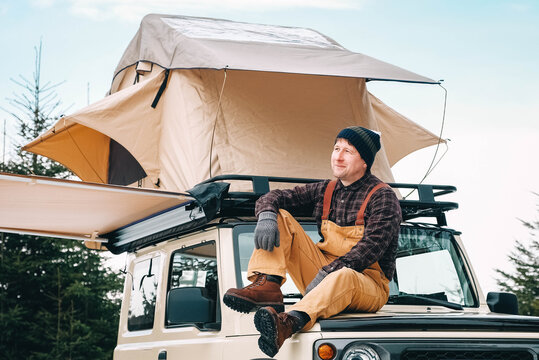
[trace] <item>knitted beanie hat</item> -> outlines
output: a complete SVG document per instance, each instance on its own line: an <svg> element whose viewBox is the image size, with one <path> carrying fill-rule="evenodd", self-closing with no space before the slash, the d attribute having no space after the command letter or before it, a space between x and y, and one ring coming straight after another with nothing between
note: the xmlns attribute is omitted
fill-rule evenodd
<svg viewBox="0 0 539 360"><path fill-rule="evenodd" d="M337 139L341 138L349 141L354 146L368 166L366 170L370 170L377 152L381 148L380 141L380 136L377 132L358 126L350 126L340 131L336 138Z"/></svg>

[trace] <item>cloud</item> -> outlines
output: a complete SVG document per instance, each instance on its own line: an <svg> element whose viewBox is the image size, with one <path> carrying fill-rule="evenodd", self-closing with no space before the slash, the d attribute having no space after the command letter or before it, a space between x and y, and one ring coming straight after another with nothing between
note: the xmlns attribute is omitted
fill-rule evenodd
<svg viewBox="0 0 539 360"><path fill-rule="evenodd" d="M139 22L144 15L151 13L178 14L183 14L187 12L209 10L238 10L256 12L294 8L337 9L359 9L366 0L257 0L256 2L243 0L155 0L150 2L146 0L69 0L71 11L75 14L94 19L103 19L116 18L131 22L134 21ZM32 0L38 2L52 2L55 0Z"/></svg>
<svg viewBox="0 0 539 360"><path fill-rule="evenodd" d="M79 4L71 7L71 10L74 14L89 18L93 20L98 20L102 19L102 10L95 6L91 6L91 4Z"/></svg>
<svg viewBox="0 0 539 360"><path fill-rule="evenodd" d="M30 3L33 7L41 8L45 8L52 7L57 2L54 0L31 0Z"/></svg>
<svg viewBox="0 0 539 360"><path fill-rule="evenodd" d="M525 13L531 10L531 5L527 3L517 2L510 2L506 4L503 4L510 10L521 13Z"/></svg>

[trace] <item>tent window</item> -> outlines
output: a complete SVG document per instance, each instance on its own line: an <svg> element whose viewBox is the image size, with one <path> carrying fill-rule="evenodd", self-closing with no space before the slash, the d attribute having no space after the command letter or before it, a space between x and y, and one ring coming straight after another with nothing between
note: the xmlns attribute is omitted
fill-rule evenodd
<svg viewBox="0 0 539 360"><path fill-rule="evenodd" d="M129 185L147 176L145 172L136 159L131 155L129 151L116 141L111 138L110 143L109 158L108 181L109 184L122 185Z"/></svg>

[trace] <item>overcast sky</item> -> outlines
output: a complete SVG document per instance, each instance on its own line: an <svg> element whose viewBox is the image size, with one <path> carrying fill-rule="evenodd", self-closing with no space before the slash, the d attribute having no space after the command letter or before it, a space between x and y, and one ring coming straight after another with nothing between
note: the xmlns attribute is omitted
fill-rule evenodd
<svg viewBox="0 0 539 360"><path fill-rule="evenodd" d="M162 13L221 18L239 21L313 28L332 38L350 50L366 54L434 79L443 79L448 92L447 112L443 137L450 139L449 150L438 166L427 179L426 183L457 185L458 192L447 199L459 202L460 209L449 214L449 226L460 231L484 291L496 290L494 267L509 270L506 259L516 239L529 243L529 235L517 219L536 220L538 197L531 192L539 192L539 114L539 4L536 0L506 1L487 0L483 1L313 0L163 0L145 1L123 0L62 0L10 1L0 0L0 107L9 107L7 100L18 88L10 79L21 75L31 79L34 66L34 47L43 41L42 81L54 83L63 82L57 89L64 112L69 113L103 97L110 85L115 67L145 13ZM393 108L435 133L440 133L444 91L436 85L420 85L383 82L370 82L368 89ZM418 182L423 176L436 150L432 147L408 156L392 168L398 182ZM3 120L7 119L7 150L18 140L8 115L0 112L0 126L3 131Z"/></svg>

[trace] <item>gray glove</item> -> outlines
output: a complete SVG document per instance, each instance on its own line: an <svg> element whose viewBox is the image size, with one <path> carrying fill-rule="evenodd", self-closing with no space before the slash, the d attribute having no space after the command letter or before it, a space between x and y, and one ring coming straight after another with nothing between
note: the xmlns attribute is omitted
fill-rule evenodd
<svg viewBox="0 0 539 360"><path fill-rule="evenodd" d="M263 249L272 252L274 247L280 247L280 241L278 228L277 221L277 214L271 211L264 211L259 214L258 219L257 225L255 229L254 236L254 241L256 249Z"/></svg>
<svg viewBox="0 0 539 360"><path fill-rule="evenodd" d="M314 289L328 274L327 272L322 269L320 269L316 276L309 284L306 289L306 291L305 295Z"/></svg>

